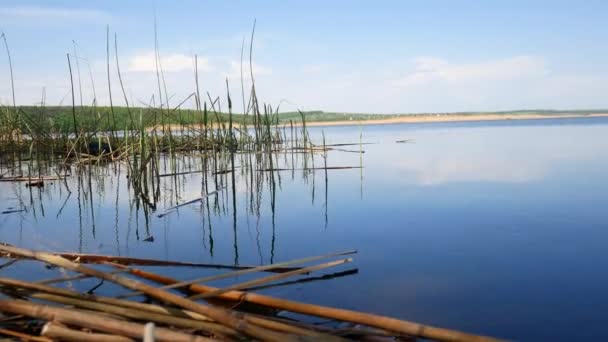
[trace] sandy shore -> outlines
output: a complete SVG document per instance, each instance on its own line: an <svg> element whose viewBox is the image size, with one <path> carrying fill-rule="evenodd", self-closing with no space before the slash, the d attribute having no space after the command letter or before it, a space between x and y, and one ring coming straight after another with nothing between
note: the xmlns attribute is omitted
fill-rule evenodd
<svg viewBox="0 0 608 342"><path fill-rule="evenodd" d="M608 113L597 113L593 114L562 114L552 115L530 114L470 114L466 115L456 114L430 115L420 115L402 116L384 119L349 120L333 121L314 121L306 122L306 127L339 126L362 125L384 125L410 123L425 123L448 122L467 122L482 121L527 120L559 119L576 118L587 118L608 117ZM191 128L198 129L199 125L193 125L181 126L173 124L165 126L175 131ZM294 126L300 127L302 123L294 122ZM235 123L233 127L238 128L242 126L238 123ZM289 124L282 123L278 127L288 126ZM214 128L219 128L221 125L213 124ZM152 127L148 127L148 131L152 131Z"/></svg>
<svg viewBox="0 0 608 342"><path fill-rule="evenodd" d="M600 113L596 114L571 114L546 115L536 114L490 114L468 115L451 114L439 115L420 115L404 116L386 119L353 120L318 122L307 122L306 125L310 127L315 126L331 126L354 125L382 125L391 124L414 123L454 122L485 121L516 120L531 120L554 119L579 118L608 117L608 113Z"/></svg>

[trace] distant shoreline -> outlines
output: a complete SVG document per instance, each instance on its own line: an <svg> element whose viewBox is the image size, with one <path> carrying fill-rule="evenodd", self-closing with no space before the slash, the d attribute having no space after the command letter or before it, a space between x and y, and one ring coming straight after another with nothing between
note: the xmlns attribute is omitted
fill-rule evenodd
<svg viewBox="0 0 608 342"><path fill-rule="evenodd" d="M361 120L357 119L348 120L306 121L306 127L312 127L347 126L361 125L365 126L370 125L383 125L415 123L467 122L474 122L522 120L564 119L581 118L589 118L608 117L608 113L594 113L590 114L435 114L413 115L401 115L397 117L382 118L376 119L365 119ZM184 125L168 124L164 127L174 130L178 130L184 128L199 128L200 124L190 124ZM293 127L302 127L302 121L293 121ZM278 123L278 127L288 127L292 124L286 122ZM233 127L238 128L242 127L240 123L235 122ZM213 126L215 129L223 126L214 122ZM147 130L152 131L153 127L148 127ZM227 127L227 122L222 124ZM161 129L160 124L157 129ZM252 125L247 125L247 127L252 127Z"/></svg>
<svg viewBox="0 0 608 342"><path fill-rule="evenodd" d="M449 122L495 121L518 120L531 120L554 119L583 118L608 117L608 113L596 113L592 114L463 114L413 115L410 117L406 116L402 116L390 118L375 119L355 120L323 121L316 121L306 122L306 127L335 126L364 125L384 125L408 123L426 123ZM295 126L301 126L300 122Z"/></svg>

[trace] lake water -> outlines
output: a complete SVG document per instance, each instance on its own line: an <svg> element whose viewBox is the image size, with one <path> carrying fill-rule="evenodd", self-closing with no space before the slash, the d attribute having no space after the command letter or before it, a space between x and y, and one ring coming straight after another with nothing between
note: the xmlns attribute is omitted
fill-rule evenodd
<svg viewBox="0 0 608 342"><path fill-rule="evenodd" d="M72 251L184 261L250 264L263 264L351 249L359 250L354 262L318 275L358 269L334 278L259 290L280 297L383 314L432 325L516 340L607 340L608 285L608 118L420 124L310 128L311 139L320 144L322 130L329 143L358 143L362 133L364 154L332 150L327 157L327 166L365 166L361 169L304 172L302 155L275 155L276 166L295 169L276 173L273 186L270 172L251 173L238 167L248 155L235 155L236 170L235 183L236 202L232 201L232 174L218 175L218 187L226 186L218 195L209 197L210 210L204 203L191 204L161 218L157 214L178 203L194 199L215 188L204 189L199 173L162 178L160 203L156 212L147 212L136 204L122 165L95 166L94 176L68 177L69 194L62 182L47 183L43 189L28 189L21 183L0 183L0 209L25 208L24 212L0 215L0 241L26 247L55 251ZM47 278L57 274L37 264L18 263L0 271L2 275L30 278ZM161 272L188 280L215 271L172 268ZM198 168L197 157L180 157L180 168ZM105 284L98 293L118 291ZM323 157L316 156L315 167L323 166ZM258 185L257 191L251 191L252 180ZM341 148L358 151L359 145ZM407 143L395 143L404 139L414 139ZM153 242L143 240L153 235Z"/></svg>

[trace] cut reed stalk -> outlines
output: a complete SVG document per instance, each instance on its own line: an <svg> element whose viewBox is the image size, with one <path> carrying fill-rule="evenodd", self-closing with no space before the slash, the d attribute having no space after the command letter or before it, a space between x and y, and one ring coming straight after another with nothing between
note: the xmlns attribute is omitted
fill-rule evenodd
<svg viewBox="0 0 608 342"><path fill-rule="evenodd" d="M133 342L136 340L122 336L87 332L71 329L52 322L45 324L40 335L63 341L79 341L102 342ZM46 341L50 341L47 338Z"/></svg>

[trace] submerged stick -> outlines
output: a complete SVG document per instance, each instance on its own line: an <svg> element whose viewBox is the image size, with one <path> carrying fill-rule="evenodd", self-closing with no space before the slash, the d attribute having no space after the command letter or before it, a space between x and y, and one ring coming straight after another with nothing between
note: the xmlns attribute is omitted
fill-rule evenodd
<svg viewBox="0 0 608 342"><path fill-rule="evenodd" d="M27 182L34 181L41 181L48 180L46 181L57 180L62 180L63 178L59 176L47 176L27 177L18 176L14 177L0 177L0 182L22 182L29 181Z"/></svg>
<svg viewBox="0 0 608 342"><path fill-rule="evenodd" d="M160 218L169 214L173 212L177 209L181 207L185 206L199 202L201 202L203 199L213 195L217 195L219 191L220 190L215 190L206 194L206 196L202 197L182 203L167 209L166 211L156 216Z"/></svg>

